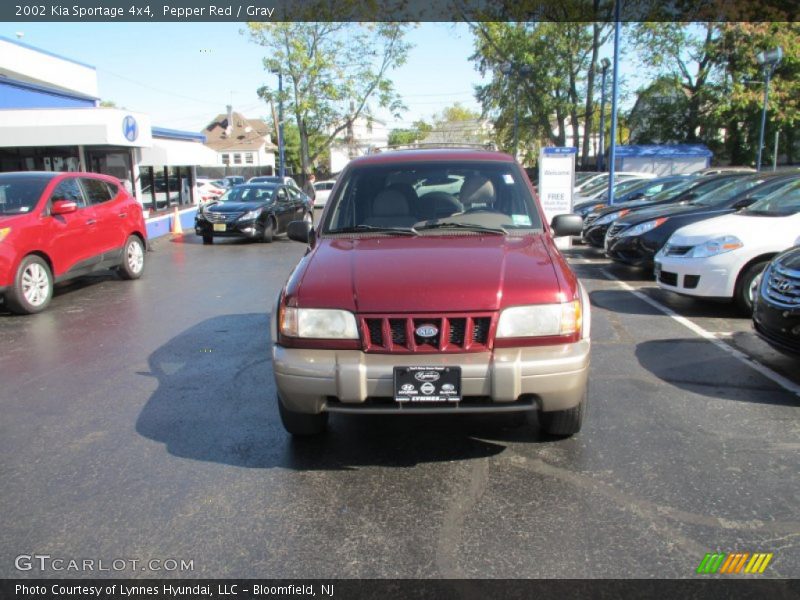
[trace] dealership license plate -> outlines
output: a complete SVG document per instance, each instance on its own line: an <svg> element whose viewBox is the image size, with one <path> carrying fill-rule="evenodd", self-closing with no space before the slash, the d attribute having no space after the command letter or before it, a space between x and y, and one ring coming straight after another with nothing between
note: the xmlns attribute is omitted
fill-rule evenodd
<svg viewBox="0 0 800 600"><path fill-rule="evenodd" d="M213 224L213 231L218 232L225 232L227 227L228 226L224 223L220 223L222 224Z"/></svg>
<svg viewBox="0 0 800 600"><path fill-rule="evenodd" d="M395 401L403 403L445 402L452 403L461 401L461 367L394 367L394 393Z"/></svg>

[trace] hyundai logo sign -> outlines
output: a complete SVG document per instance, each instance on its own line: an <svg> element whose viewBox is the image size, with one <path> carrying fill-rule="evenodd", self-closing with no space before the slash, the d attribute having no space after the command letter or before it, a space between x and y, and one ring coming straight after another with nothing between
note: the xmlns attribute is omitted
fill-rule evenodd
<svg viewBox="0 0 800 600"><path fill-rule="evenodd" d="M129 142L133 142L137 139L138 135L138 124L133 116L128 115L124 118L122 127L124 136Z"/></svg>

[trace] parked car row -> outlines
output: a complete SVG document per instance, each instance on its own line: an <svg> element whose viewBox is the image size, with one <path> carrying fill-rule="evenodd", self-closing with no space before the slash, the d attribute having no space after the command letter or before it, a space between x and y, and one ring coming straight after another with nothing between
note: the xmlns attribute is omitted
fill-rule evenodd
<svg viewBox="0 0 800 600"><path fill-rule="evenodd" d="M735 302L745 314L752 314L758 334L781 350L800 351L800 250L783 251L800 244L800 168L757 173L749 169L721 169L672 180L663 177L664 189L650 196L641 192L658 184L661 180L621 184L613 207L591 202L576 206L576 211L584 216L583 241L603 250L610 259L623 264L652 269L659 287L681 295Z"/></svg>

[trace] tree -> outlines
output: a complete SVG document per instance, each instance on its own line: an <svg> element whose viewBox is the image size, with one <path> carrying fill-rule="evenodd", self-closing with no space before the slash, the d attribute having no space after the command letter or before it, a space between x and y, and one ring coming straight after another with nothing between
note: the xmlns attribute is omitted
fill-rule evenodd
<svg viewBox="0 0 800 600"><path fill-rule="evenodd" d="M424 138L427 133L431 131L432 126L423 120L419 120L414 122L411 128L403 129L395 129L390 132L388 142L390 146L403 146L415 144Z"/></svg>
<svg viewBox="0 0 800 600"><path fill-rule="evenodd" d="M500 145L508 148L513 134L514 113L518 110L520 142L524 152L529 152L522 160L532 160L540 143L563 146L568 143L581 149L580 161L585 164L591 150L590 138L593 131L595 68L599 47L608 39L611 29L608 23L556 22L522 23L494 23L482 22L471 25L475 36L475 52L472 57L482 75L492 72L492 81L487 85L478 87L476 93L485 113L493 116ZM501 73L506 65L511 67L508 75ZM599 11L600 2L593 2L595 11Z"/></svg>
<svg viewBox="0 0 800 600"><path fill-rule="evenodd" d="M351 127L353 122L368 111L368 105L372 102L397 114L404 108L388 76L389 72L405 62L410 45L403 40L407 25L394 23L309 22L261 22L246 24L251 40L265 48L268 56L262 60L267 72L282 71L284 82L284 107L294 118L299 137L300 169L304 176L341 133ZM273 86L263 86L257 91L265 101L280 100Z"/></svg>

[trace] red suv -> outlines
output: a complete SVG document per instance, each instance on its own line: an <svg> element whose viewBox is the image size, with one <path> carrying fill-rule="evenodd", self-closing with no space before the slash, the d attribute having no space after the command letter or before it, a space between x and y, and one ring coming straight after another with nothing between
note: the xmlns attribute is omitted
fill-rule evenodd
<svg viewBox="0 0 800 600"><path fill-rule="evenodd" d="M579 432L585 412L590 349L590 320L588 295L554 244L553 236L578 235L583 221L578 215L558 215L547 225L528 177L512 157L496 152L451 149L386 152L353 160L338 179L316 230L306 222L290 223L289 238L309 244L309 251L296 267L275 303L272 315L273 366L281 418L286 429L294 435L316 434L325 429L329 413L476 413L538 411L542 430L559 436Z"/></svg>
<svg viewBox="0 0 800 600"><path fill-rule="evenodd" d="M124 279L138 279L144 271L146 232L141 205L125 191L118 179L104 175L88 173L14 172L0 174L0 292L8 309L19 314L37 313L45 309L52 297L54 283L106 268L116 268Z"/></svg>

